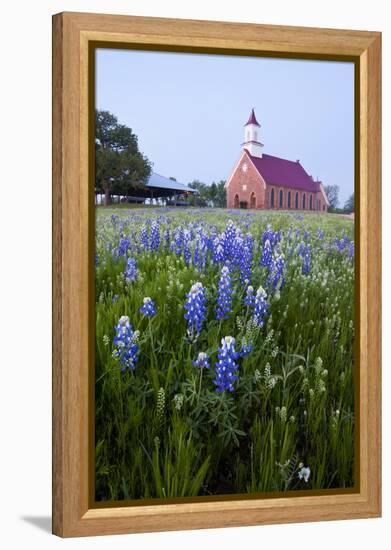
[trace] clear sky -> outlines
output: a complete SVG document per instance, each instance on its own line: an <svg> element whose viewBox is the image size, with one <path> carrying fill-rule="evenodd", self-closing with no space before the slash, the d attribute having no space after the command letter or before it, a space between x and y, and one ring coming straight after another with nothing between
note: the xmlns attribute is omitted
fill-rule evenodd
<svg viewBox="0 0 391 550"><path fill-rule="evenodd" d="M121 123L128 125L138 137L140 150L153 162L153 170L167 177L172 176L185 184L197 179L206 183L227 179L241 152L241 144L244 140L244 125L253 106L262 129L260 139L264 145L263 152L292 160L298 159L309 174L326 184L337 184L340 188L340 206L354 190L354 67L352 63L321 61L279 59L100 49L96 55L96 105L115 114Z"/></svg>

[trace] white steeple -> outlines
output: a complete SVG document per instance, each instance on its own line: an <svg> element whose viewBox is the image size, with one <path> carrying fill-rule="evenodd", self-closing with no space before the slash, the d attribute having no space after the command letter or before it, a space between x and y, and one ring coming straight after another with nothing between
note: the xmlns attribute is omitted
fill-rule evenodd
<svg viewBox="0 0 391 550"><path fill-rule="evenodd" d="M248 151L252 156L258 157L262 157L262 150L263 144L259 141L260 131L260 125L257 120L255 115L254 108L253 108L246 124L245 125L245 139L242 147Z"/></svg>

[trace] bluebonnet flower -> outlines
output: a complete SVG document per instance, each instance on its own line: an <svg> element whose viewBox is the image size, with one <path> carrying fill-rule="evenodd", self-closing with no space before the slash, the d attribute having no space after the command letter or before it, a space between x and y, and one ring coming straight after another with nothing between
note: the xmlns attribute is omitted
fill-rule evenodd
<svg viewBox="0 0 391 550"><path fill-rule="evenodd" d="M118 251L118 255L121 256L125 256L127 252L130 247L130 240L126 237L122 237L119 242Z"/></svg>
<svg viewBox="0 0 391 550"><path fill-rule="evenodd" d="M99 264L99 256L97 253L95 256L95 265L98 266Z"/></svg>
<svg viewBox="0 0 391 550"><path fill-rule="evenodd" d="M259 327L264 326L265 320L269 307L269 305L266 300L267 295L264 289L260 286L257 291L254 301L253 317Z"/></svg>
<svg viewBox="0 0 391 550"><path fill-rule="evenodd" d="M209 368L210 366L209 358L208 354L204 352L200 352L198 355L197 359L194 361L193 360L193 365L200 368Z"/></svg>
<svg viewBox="0 0 391 550"><path fill-rule="evenodd" d="M284 257L282 253L275 253L272 259L269 269L268 283L272 286L272 288L277 290L281 289L285 281L285 262Z"/></svg>
<svg viewBox="0 0 391 550"><path fill-rule="evenodd" d="M264 243L262 248L261 265L264 267L269 267L272 261L272 247L270 241L267 239Z"/></svg>
<svg viewBox="0 0 391 550"><path fill-rule="evenodd" d="M219 283L218 292L217 304L216 309L216 319L218 320L227 319L232 309L232 284L230 275L228 267L224 266L221 271L221 275Z"/></svg>
<svg viewBox="0 0 391 550"><path fill-rule="evenodd" d="M246 280L250 280L252 273L252 266L253 258L254 242L253 237L249 234L243 239L241 239L241 244L240 248L237 252L237 257L239 261L240 279L243 285Z"/></svg>
<svg viewBox="0 0 391 550"><path fill-rule="evenodd" d="M334 242L334 246L338 249L339 252L343 252L348 246L350 243L350 241L346 234L340 240L337 236Z"/></svg>
<svg viewBox="0 0 391 550"><path fill-rule="evenodd" d="M235 339L229 335L221 339L221 346L218 351L218 360L215 365L215 370L216 376L213 382L216 386L216 392L223 392L227 390L231 392L234 391L234 383L238 378L236 373L238 369L238 365L237 361L238 355L235 349Z"/></svg>
<svg viewBox="0 0 391 550"><path fill-rule="evenodd" d="M304 248L301 254L302 260L302 273L307 275L310 271L311 265L311 248L310 244L307 244Z"/></svg>
<svg viewBox="0 0 391 550"><path fill-rule="evenodd" d="M218 237L216 237L213 242L213 263L216 264L224 261L224 249Z"/></svg>
<svg viewBox="0 0 391 550"><path fill-rule="evenodd" d="M222 235L222 243L224 251L225 259L232 258L233 254L233 248L234 240L237 234L237 228L232 220L228 220L225 230Z"/></svg>
<svg viewBox="0 0 391 550"><path fill-rule="evenodd" d="M253 345L249 344L243 344L240 352L237 353L238 358L241 357L245 357L250 354L253 349Z"/></svg>
<svg viewBox="0 0 391 550"><path fill-rule="evenodd" d="M140 231L140 242L144 250L147 251L149 250L149 238L147 226L144 224L143 224Z"/></svg>
<svg viewBox="0 0 391 550"><path fill-rule="evenodd" d="M128 258L125 271L125 279L127 283L133 282L137 280L138 273L137 266L137 261L133 258Z"/></svg>
<svg viewBox="0 0 391 550"><path fill-rule="evenodd" d="M111 217L111 223L115 226L119 220L119 216L114 214L112 214Z"/></svg>
<svg viewBox="0 0 391 550"><path fill-rule="evenodd" d="M205 268L206 263L207 249L206 241L203 237L199 236L196 240L193 257L193 265L201 271Z"/></svg>
<svg viewBox="0 0 391 550"><path fill-rule="evenodd" d="M134 332L127 316L122 316L119 320L115 328L116 333L114 339L114 344L115 348L113 351L113 356L118 359L123 368L120 370L124 371L128 369L134 370L136 364L138 360L138 354L139 348L137 343L139 334L137 330Z"/></svg>
<svg viewBox="0 0 391 550"><path fill-rule="evenodd" d="M249 307L253 307L255 298L254 293L254 289L250 284L247 288L246 293L244 300L244 304Z"/></svg>
<svg viewBox="0 0 391 550"><path fill-rule="evenodd" d="M206 299L205 290L201 282L197 282L191 287L190 291L187 295L187 299L183 308L186 310L184 317L187 321L188 325L188 335L192 338L199 335L206 317Z"/></svg>
<svg viewBox="0 0 391 550"><path fill-rule="evenodd" d="M183 235L183 251L184 259L186 266L189 266L191 260L191 256L190 245L191 235L190 231L186 230L184 230Z"/></svg>
<svg viewBox="0 0 391 550"><path fill-rule="evenodd" d="M306 244L302 241L299 246L299 255L302 259L302 273L307 275L310 271L311 265L311 246L310 244Z"/></svg>
<svg viewBox="0 0 391 550"><path fill-rule="evenodd" d="M145 297L143 300L143 306L141 306L139 311L145 316L148 317L152 317L156 315L157 313L155 304L153 300L149 297Z"/></svg>
<svg viewBox="0 0 391 550"><path fill-rule="evenodd" d="M150 248L153 252L154 251L158 250L160 246L160 239L159 226L155 219L151 225L151 239Z"/></svg>
<svg viewBox="0 0 391 550"><path fill-rule="evenodd" d="M281 231L274 231L272 230L270 225L267 225L267 227L265 231L262 236L262 242L264 245L266 241L269 240L269 243L273 249L275 245L280 242L281 238Z"/></svg>
<svg viewBox="0 0 391 550"><path fill-rule="evenodd" d="M318 239L322 241L324 238L325 234L323 230L319 229L317 231L317 235Z"/></svg>
<svg viewBox="0 0 391 550"><path fill-rule="evenodd" d="M354 258L354 249L355 251L354 245L354 241L351 241L349 245L348 252L348 256L350 259Z"/></svg>
<svg viewBox="0 0 391 550"><path fill-rule="evenodd" d="M113 294L112 300L113 305L115 303L119 300L119 296L120 295L116 294L114 296Z"/></svg>
<svg viewBox="0 0 391 550"><path fill-rule="evenodd" d="M174 229L172 242L171 243L171 250L175 252L175 254L179 256L182 252L183 242L183 228L179 226Z"/></svg>

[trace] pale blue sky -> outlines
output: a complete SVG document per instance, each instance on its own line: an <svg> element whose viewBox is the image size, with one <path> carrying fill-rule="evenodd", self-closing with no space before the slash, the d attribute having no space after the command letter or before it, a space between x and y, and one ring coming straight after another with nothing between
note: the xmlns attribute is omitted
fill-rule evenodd
<svg viewBox="0 0 391 550"><path fill-rule="evenodd" d="M298 159L309 174L322 180L324 184L337 184L340 188L340 205L344 203L354 189L354 65L350 63L172 53L99 49L96 55L96 108L109 110L117 116L120 122L130 126L139 138L139 147L153 163L153 170L165 176L173 176L185 184L197 179L206 183L227 179L240 154L244 135L243 127L253 106L261 129L261 140L264 145L263 152L292 160Z"/></svg>

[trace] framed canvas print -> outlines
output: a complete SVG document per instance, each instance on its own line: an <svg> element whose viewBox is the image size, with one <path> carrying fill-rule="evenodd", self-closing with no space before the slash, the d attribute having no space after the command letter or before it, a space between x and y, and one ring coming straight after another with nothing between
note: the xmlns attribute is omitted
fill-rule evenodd
<svg viewBox="0 0 391 550"><path fill-rule="evenodd" d="M62 13L53 17L53 532L60 537L372 517L381 515L380 428L380 233L381 157L380 84L381 40L380 33L72 13Z"/></svg>

